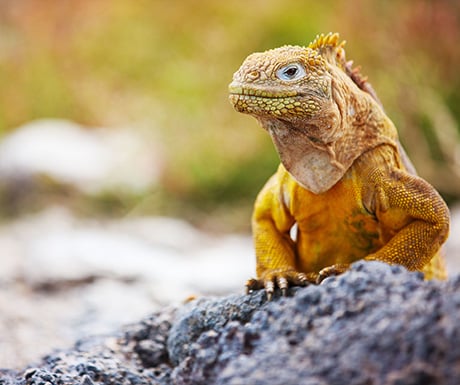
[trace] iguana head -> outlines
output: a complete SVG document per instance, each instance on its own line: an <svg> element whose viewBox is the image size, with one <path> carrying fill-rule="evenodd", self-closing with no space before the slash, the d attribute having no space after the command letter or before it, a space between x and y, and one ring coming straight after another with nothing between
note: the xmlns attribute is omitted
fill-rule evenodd
<svg viewBox="0 0 460 385"><path fill-rule="evenodd" d="M354 160L364 152L382 143L394 143L396 139L396 131L379 106L378 100L367 82L345 59L344 42L339 42L338 34L319 35L308 47L288 46L250 55L235 74L229 88L231 101L237 111L255 116L272 137L284 166L299 184L315 193L325 192L341 179Z"/></svg>

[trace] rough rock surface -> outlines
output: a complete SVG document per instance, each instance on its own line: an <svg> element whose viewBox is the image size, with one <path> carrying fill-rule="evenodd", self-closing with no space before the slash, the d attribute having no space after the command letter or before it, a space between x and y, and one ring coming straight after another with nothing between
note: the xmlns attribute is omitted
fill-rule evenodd
<svg viewBox="0 0 460 385"><path fill-rule="evenodd" d="M80 341L70 350L53 353L24 371L2 371L0 381L1 385L100 384L256 384L358 384L457 384L460 377L460 277L456 276L445 282L423 281L419 273L409 273L401 267L393 267L377 262L357 262L351 271L341 276L327 279L322 285L292 289L286 299L277 297L268 304L262 291L247 296L237 295L221 298L203 298L178 308L167 308L138 323L125 327L119 334Z"/></svg>

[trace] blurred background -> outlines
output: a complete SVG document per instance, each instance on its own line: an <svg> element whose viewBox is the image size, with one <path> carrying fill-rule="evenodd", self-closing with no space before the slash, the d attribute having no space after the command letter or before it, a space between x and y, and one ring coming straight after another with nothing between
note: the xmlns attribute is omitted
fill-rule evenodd
<svg viewBox="0 0 460 385"><path fill-rule="evenodd" d="M278 158L270 139L252 118L236 113L227 100L227 85L247 54L287 44L307 45L318 33L339 32L346 41L347 58L362 67L400 133L401 140L421 176L433 184L453 208L460 195L460 49L460 4L457 0L419 1L366 1L234 0L230 1L152 0L1 0L0 5L0 226L0 304L3 313L0 326L0 366L15 366L86 333L104 331L155 308L194 293L222 293L238 291L254 266L249 234L252 205L258 191L277 166Z"/></svg>
<svg viewBox="0 0 460 385"><path fill-rule="evenodd" d="M367 75L401 134L402 140L422 176L436 186L450 202L460 195L458 123L460 116L460 50L456 49L460 36L460 4L455 0L390 2L374 1L231 1L227 2L193 1L61 0L2 0L0 4L0 137L5 137L24 124L37 119L50 118L66 119L85 126L88 131L96 127L128 129L148 141L155 156L156 178L140 188L99 189L89 201L81 202L78 192L58 191L47 184L53 195L22 196L2 196L1 212L6 215L37 208L39 199L73 198L74 208L87 215L125 215L132 212L174 215L187 218L197 225L215 229L248 231L248 217L256 192L275 168L278 160L268 137L251 118L235 113L227 100L227 86L234 72L248 54L286 44L308 44L319 32L338 31L347 42L347 54Z"/></svg>

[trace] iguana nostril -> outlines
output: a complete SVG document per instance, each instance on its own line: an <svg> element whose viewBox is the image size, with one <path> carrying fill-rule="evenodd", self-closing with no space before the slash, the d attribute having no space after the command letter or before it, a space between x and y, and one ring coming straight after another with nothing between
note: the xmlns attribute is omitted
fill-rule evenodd
<svg viewBox="0 0 460 385"><path fill-rule="evenodd" d="M260 72L256 70L255 70L248 72L247 75L246 74L247 80L252 81L257 80L260 76Z"/></svg>

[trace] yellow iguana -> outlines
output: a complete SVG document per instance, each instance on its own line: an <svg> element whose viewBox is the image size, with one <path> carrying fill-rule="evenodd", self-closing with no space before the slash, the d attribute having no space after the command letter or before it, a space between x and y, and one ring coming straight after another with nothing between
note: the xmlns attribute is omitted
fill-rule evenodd
<svg viewBox="0 0 460 385"><path fill-rule="evenodd" d="M428 279L446 277L443 259L438 250L447 237L449 228L449 214L447 206L432 186L417 176L399 143L396 128L384 112L377 97L369 83L345 58L344 42L340 43L338 34L319 35L308 47L288 46L250 55L235 74L229 88L231 101L237 111L254 116L270 134L281 159L279 168L259 194L255 204L252 222L257 261L257 278L249 280L246 286L249 291L264 287L270 299L276 286L285 293L289 285L304 285L310 282L320 282L328 276L344 272L352 262L362 259L383 261L392 264L400 264L411 270L423 271ZM297 235L294 240L289 234L296 223Z"/></svg>

